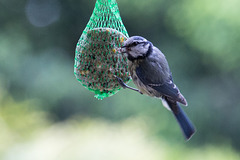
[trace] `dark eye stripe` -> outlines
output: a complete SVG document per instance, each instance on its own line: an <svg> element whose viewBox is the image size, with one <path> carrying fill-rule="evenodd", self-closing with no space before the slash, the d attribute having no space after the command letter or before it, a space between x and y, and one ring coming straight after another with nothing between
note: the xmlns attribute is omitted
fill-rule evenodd
<svg viewBox="0 0 240 160"><path fill-rule="evenodd" d="M129 47L137 46L138 44L145 43L143 42L134 42L130 44Z"/></svg>
<svg viewBox="0 0 240 160"><path fill-rule="evenodd" d="M141 43L137 42L133 42L132 45L135 46Z"/></svg>

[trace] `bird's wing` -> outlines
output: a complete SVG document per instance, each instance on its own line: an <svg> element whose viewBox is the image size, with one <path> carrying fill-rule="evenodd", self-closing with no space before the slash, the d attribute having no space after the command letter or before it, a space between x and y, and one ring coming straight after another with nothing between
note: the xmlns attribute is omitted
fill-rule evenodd
<svg viewBox="0 0 240 160"><path fill-rule="evenodd" d="M136 73L138 77L142 82L143 84L148 86L154 89L164 96L171 98L172 100L181 102L180 98L181 94L179 90L172 80L171 73L164 73L163 70L159 64L152 62L150 63L143 63L136 68ZM165 77L165 78L162 77L166 76Z"/></svg>

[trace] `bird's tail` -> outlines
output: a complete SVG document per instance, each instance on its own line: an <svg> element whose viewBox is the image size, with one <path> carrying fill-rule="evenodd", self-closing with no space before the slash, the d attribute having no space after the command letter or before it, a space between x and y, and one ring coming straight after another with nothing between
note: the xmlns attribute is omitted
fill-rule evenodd
<svg viewBox="0 0 240 160"><path fill-rule="evenodd" d="M193 124L189 118L188 118L186 114L182 109L177 102L173 102L169 100L166 99L166 101L178 122L183 132L183 133L187 140L189 140L195 132L195 128Z"/></svg>

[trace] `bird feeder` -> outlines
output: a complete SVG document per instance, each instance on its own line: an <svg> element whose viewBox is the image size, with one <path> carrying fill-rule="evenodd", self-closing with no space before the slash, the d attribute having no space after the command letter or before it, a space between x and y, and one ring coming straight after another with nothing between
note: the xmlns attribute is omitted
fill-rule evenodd
<svg viewBox="0 0 240 160"><path fill-rule="evenodd" d="M89 90L95 93L95 98L101 99L113 95L118 92L121 88L115 76L116 76L122 79L124 83L129 82L130 78L127 67L127 57L120 53L119 54L118 48L123 46L124 41L128 38L128 34L125 27L122 22L116 0L97 0L92 14L89 21L80 38L77 44L76 48L74 69L74 73L78 81L85 87Z"/></svg>

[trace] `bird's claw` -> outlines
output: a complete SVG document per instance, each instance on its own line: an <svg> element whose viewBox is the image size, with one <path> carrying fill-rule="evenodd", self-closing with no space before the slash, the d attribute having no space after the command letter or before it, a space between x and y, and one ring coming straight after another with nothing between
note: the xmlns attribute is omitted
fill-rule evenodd
<svg viewBox="0 0 240 160"><path fill-rule="evenodd" d="M117 80L121 86L121 88L122 86L125 90L126 86L122 79L115 75L114 76Z"/></svg>
<svg viewBox="0 0 240 160"><path fill-rule="evenodd" d="M126 88L139 92L141 94L143 94L140 90L133 88L125 84L122 79L118 77L115 75L114 76L117 80L121 86L122 88L126 89Z"/></svg>

